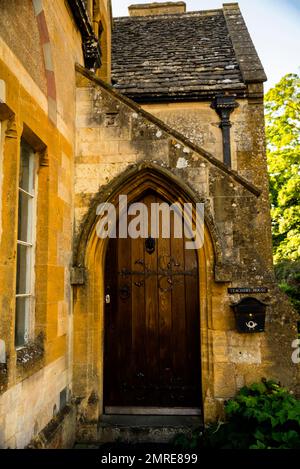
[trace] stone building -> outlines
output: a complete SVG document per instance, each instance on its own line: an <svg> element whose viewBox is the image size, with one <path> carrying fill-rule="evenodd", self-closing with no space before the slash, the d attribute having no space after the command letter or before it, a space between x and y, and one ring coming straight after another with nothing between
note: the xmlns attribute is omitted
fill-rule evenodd
<svg viewBox="0 0 300 469"><path fill-rule="evenodd" d="M110 0L0 0L0 444L2 448L45 447L71 447L75 441L106 441L118 437L131 438L130 428L121 425L124 414L184 416L208 422L222 416L222 404L242 386L264 378L273 378L297 392L297 365L292 363L292 343L296 336L296 319L285 297L278 291L273 272L267 174L264 137L263 84L266 78L237 3L228 3L218 10L187 12L183 1L130 6L130 17L112 19ZM108 202L118 208L121 194L131 202L203 203L205 208L204 246L189 252L173 234L170 239L101 239L97 234L97 206ZM265 329L253 334L238 331L232 306L246 303L249 329L258 326L249 314L252 309L266 308ZM173 427L157 437L172 436ZM140 438L153 436L149 427Z"/></svg>

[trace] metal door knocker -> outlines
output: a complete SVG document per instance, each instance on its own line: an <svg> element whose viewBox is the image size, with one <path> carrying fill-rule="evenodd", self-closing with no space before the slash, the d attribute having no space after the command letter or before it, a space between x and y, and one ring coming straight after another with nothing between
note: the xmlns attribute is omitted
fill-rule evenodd
<svg viewBox="0 0 300 469"><path fill-rule="evenodd" d="M122 285L124 286L120 287L119 294L120 292L120 298L123 300L125 300L129 298L130 296L130 289L128 285Z"/></svg>

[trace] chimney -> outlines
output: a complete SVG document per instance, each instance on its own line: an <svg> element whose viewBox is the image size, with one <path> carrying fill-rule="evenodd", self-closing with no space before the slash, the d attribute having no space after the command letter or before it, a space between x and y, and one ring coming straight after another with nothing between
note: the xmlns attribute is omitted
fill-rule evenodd
<svg viewBox="0 0 300 469"><path fill-rule="evenodd" d="M130 17L131 16L150 16L154 15L155 16L159 15L172 14L178 14L186 12L186 4L182 0L178 2L169 2L157 3L157 2L145 4L140 4L132 5L128 7Z"/></svg>

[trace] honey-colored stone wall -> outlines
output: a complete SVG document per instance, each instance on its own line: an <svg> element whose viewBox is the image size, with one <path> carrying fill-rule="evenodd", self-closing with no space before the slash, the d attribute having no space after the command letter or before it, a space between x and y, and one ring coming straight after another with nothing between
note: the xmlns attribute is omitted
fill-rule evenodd
<svg viewBox="0 0 300 469"><path fill-rule="evenodd" d="M53 407L58 401L60 392L67 387L69 397L72 391L72 294L70 280L70 270L72 263L74 157L75 135L75 62L83 63L81 37L65 0L46 1L36 0L33 2L1 2L1 20L10 19L10 34L6 36L4 28L0 25L0 117L1 125L0 180L0 338L5 347L6 363L0 365L0 447L22 447L30 442L53 417ZM15 293L19 163L21 137L25 138L37 153L38 163L38 180L35 267L35 308L34 329L29 345L18 351L15 347ZM21 37L12 20L15 16L17 25L20 17L25 25L31 20L32 32L29 24L27 34ZM41 63L45 65L46 87L38 74ZM35 43L32 47L32 56L27 62L26 55L31 47L31 40ZM15 10L11 11L11 3L15 3Z"/></svg>
<svg viewBox="0 0 300 469"><path fill-rule="evenodd" d="M0 448L21 449L27 446L33 437L38 435L39 433L58 412L60 404L60 393L69 383L66 357L61 357L40 370L36 373L11 388L0 396Z"/></svg>
<svg viewBox="0 0 300 469"><path fill-rule="evenodd" d="M53 1L43 1L44 12L48 28L51 48L51 54L55 79L57 108L57 118L62 128L64 134L71 132L68 138L73 139L74 135L75 94L75 76L74 69L75 63L83 63L81 36L69 11L64 0L55 0Z"/></svg>
<svg viewBox="0 0 300 469"><path fill-rule="evenodd" d="M222 135L219 126L220 120L217 114L210 106L210 102L192 102L190 103L164 103L146 104L142 105L143 109L156 116L174 129L180 132L193 142L211 153L222 162ZM235 150L233 147L233 169L236 165Z"/></svg>
<svg viewBox="0 0 300 469"><path fill-rule="evenodd" d="M260 231L259 235L253 238L253 248L263 253L268 264L272 267L272 249L269 192L265 146L264 118L263 100L249 98L237 101L238 106L230 116L231 126L231 146L232 168L263 191L257 202L259 206L255 222ZM223 161L222 133L220 127L220 118L212 108L210 102L197 102L193 103L168 103L143 105L143 109L156 116L168 125L181 133L193 142L212 154L218 160ZM226 231L226 238L230 236L229 245L234 246L234 236L238 237L238 233L234 234L231 217L222 215L223 209L222 204L215 204L215 210L224 221L223 226Z"/></svg>
<svg viewBox="0 0 300 469"><path fill-rule="evenodd" d="M177 2L151 2L147 4L133 4L128 7L130 17L131 16L146 16L168 14L177 14L186 12L186 6L185 2L179 1Z"/></svg>
<svg viewBox="0 0 300 469"><path fill-rule="evenodd" d="M113 199L118 187L130 192L141 174L156 174L158 179L174 186L184 184L192 191L194 199L205 202L206 226L206 241L203 249L199 249L201 338L202 382L205 420L209 421L222 413L222 402L235 394L240 387L265 377L279 380L292 389L296 389L297 366L292 363L292 342L296 337L296 318L286 299L277 288L272 265L271 233L264 148L262 103L240 102L239 112L233 118L233 146L238 172L227 169L221 162L218 118L208 104L195 105L195 127L200 122L203 134L203 142L209 144L211 134L215 135L215 152L210 153L186 139L184 133L180 134L161 121L150 115L103 83L94 79L85 72L79 71L77 95L77 137L75 163L75 261L84 271L83 280L76 286L74 345L74 393L85 397L80 408L84 422L95 420L102 413L103 399L102 391L103 367L103 267L105 249L95 234L95 226L97 202ZM259 299L268 303L265 333L249 335L237 333L231 305L241 299L243 295L229 295L227 289L231 287L252 287L266 286L270 293L259 295ZM97 406L90 407L88 397L95 394L97 398ZM177 121L185 121L180 110ZM161 110L159 115L171 115L166 111ZM176 121L175 112L171 120Z"/></svg>
<svg viewBox="0 0 300 469"><path fill-rule="evenodd" d="M7 360L6 366L0 369L0 398L5 410L6 396L14 395L14 405L6 408L6 415L3 440L5 445L14 446L13 440L18 447L26 440L28 444L33 434L31 424L24 428L24 437L13 435L13 430L20 432L21 416L19 420L19 407L24 406L23 414L30 413L32 419L47 423L46 418L37 416L44 409L34 407L35 396L30 397L30 391L24 398L23 391L33 380L37 393L44 394L47 381L49 401L57 400L57 391L53 389L51 379L43 381L41 370L67 354L71 337L69 318L71 311L71 290L69 278L72 250L72 159L73 155L72 144L54 128L47 115L41 110L32 96L27 93L11 70L0 60L0 77L6 84L6 105L11 111L11 117L1 122L4 127L1 196L5 202L2 206L1 215L2 234L0 241L0 274L1 288L0 292L1 310L0 335L5 344ZM36 236L37 240L35 258L35 328L30 349L17 352L15 347L14 327L15 309L16 250L17 230L17 196L20 150L20 140L22 135L37 150L39 157ZM71 387L69 361L69 357L65 364L64 387ZM53 381L63 384L54 376Z"/></svg>
<svg viewBox="0 0 300 469"><path fill-rule="evenodd" d="M104 264L106 243L97 238L95 229L97 203L107 201L117 204L117 195L123 192L133 199L139 190L158 187L167 199L194 200L205 204L205 246L198 251L200 304L202 380L204 414L206 422L222 414L222 403L240 387L264 377L276 379L296 390L296 366L291 363L292 342L296 337L296 319L285 297L278 290L273 272L262 102L254 99L239 100L239 107L231 114L233 170L222 165L222 142L218 116L208 103L185 103L139 106L119 94L108 84L110 80L110 1L101 0L94 9L89 1L95 29L101 20L105 25L103 40L103 65L98 74L104 82L79 66L75 74L75 62L83 63L81 37L66 2L62 0L35 0L33 4L26 0L17 14L25 14L27 25L32 26L32 36L20 44L14 24L6 36L7 18L13 17L10 5L20 3L0 1L1 10L0 29L0 331L1 358L6 354L6 361L0 364L0 447L25 447L33 438L35 446L47 447L47 425L53 416L53 407L58 405L59 394L64 388L79 401L77 433L78 438L96 438L98 420L103 411ZM29 345L21 350L15 349L15 291L20 143L22 136L33 147L39 160L38 177L35 268L35 310L34 331ZM231 304L240 300L241 295L229 295L227 288L267 286L270 292L258 298L268 303L266 332L249 336L237 334ZM68 416L68 439L58 435L52 442L55 447L75 437L75 414L74 410ZM26 58L32 41L32 57Z"/></svg>
<svg viewBox="0 0 300 469"><path fill-rule="evenodd" d="M112 17L112 13L111 0L100 0L98 8L94 8L94 16L93 21L96 35L98 35L100 21L103 29L100 40L101 51L102 55L101 60L102 63L99 71L98 72L98 76L109 83L111 82L111 48L113 21Z"/></svg>
<svg viewBox="0 0 300 469"><path fill-rule="evenodd" d="M32 0L0 0L0 36L6 43L25 68L29 74L45 95L47 92L47 86L43 56L42 46L41 42L33 4Z"/></svg>
<svg viewBox="0 0 300 469"><path fill-rule="evenodd" d="M266 166L263 106L262 100L259 102L249 99L239 100L237 102L238 106L230 116L230 120L232 124L231 133L231 146L232 168L237 171L255 184L260 184L262 176L257 173L257 162L259 164L264 173L263 178L266 179L265 170ZM186 103L164 103L146 104L142 105L143 109L156 116L172 128L177 130L193 142L208 151L221 161L223 160L222 132L220 128L220 119L217 113L211 107L211 102L194 102Z"/></svg>

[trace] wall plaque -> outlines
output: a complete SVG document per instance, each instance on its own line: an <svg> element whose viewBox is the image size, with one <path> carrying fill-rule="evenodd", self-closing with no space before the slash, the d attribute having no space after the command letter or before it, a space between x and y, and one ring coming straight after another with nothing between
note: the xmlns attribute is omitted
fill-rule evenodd
<svg viewBox="0 0 300 469"><path fill-rule="evenodd" d="M268 288L266 287L256 287L252 288L250 287L246 287L242 288L238 287L239 288L228 288L228 293L231 294L237 293L239 294L243 294L243 293L247 294L251 293L255 294L260 293L268 293Z"/></svg>

